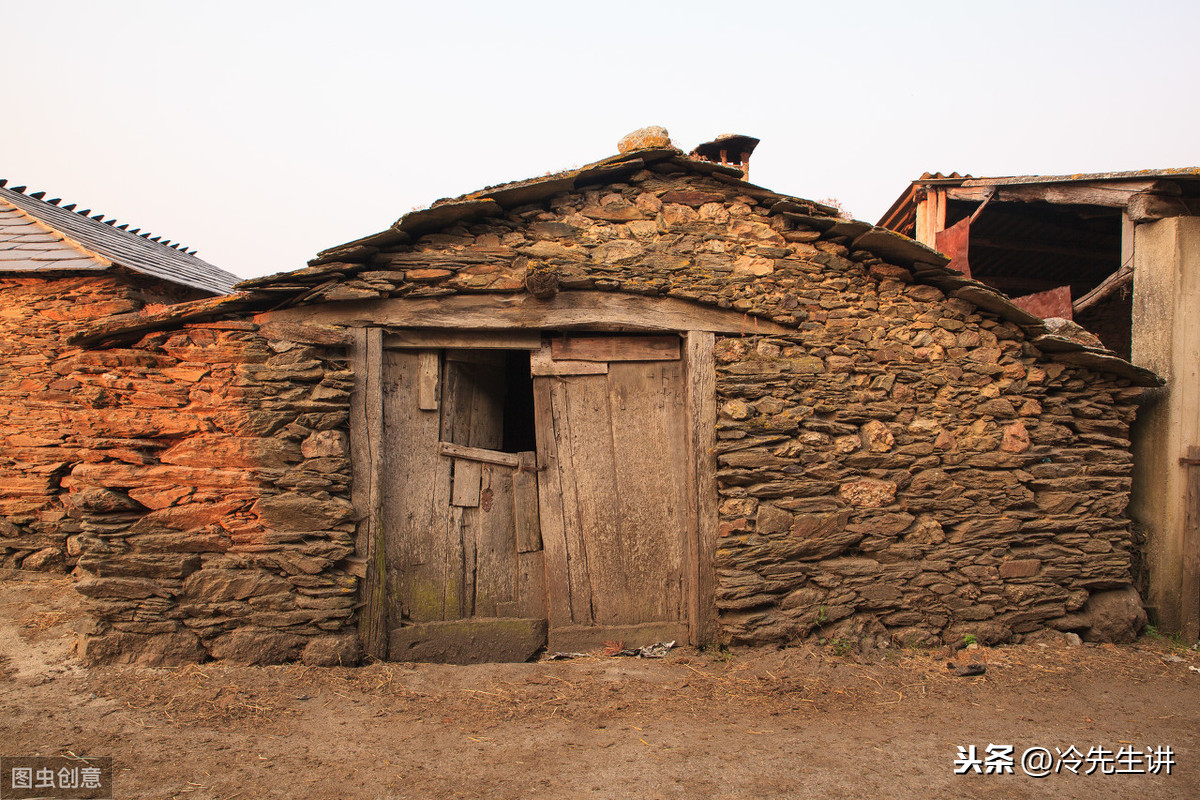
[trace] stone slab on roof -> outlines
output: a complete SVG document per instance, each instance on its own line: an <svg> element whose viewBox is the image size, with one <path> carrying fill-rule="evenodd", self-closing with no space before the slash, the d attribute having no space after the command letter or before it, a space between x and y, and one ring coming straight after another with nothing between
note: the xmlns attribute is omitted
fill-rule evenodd
<svg viewBox="0 0 1200 800"><path fill-rule="evenodd" d="M770 215L801 222L824 240L841 244L853 251L864 251L906 271L907 280L928 284L1022 327L1031 338L1047 333L1041 319L1016 306L1008 297L947 267L948 257L900 234L859 221L843 219L834 208L744 182L739 170L691 158L674 149L635 150L573 170L486 188L459 197L440 200L428 208L409 213L384 231L324 250L306 268L242 281L236 288L242 292L218 308L195 305L101 321L76 337L80 344L96 344L193 319L211 318L218 313L283 307L320 302L326 291L373 269L372 260L383 247L403 247L424 234L506 213L512 209L549 200L554 194L620 182L650 163L670 174L698 173L735 187L737 191L763 202ZM1103 352L1085 352L1088 363L1146 387L1163 383L1157 375ZM377 290L350 286L337 299L378 296ZM1084 352L1086 347L1071 342L1064 351ZM413 254L416 266L430 257L427 253Z"/></svg>
<svg viewBox="0 0 1200 800"><path fill-rule="evenodd" d="M35 196L0 185L0 272L26 272L104 270L117 266L169 282L217 294L228 294L240 278L197 257L194 253L148 237L115 225L115 221L73 210L74 206L63 207Z"/></svg>

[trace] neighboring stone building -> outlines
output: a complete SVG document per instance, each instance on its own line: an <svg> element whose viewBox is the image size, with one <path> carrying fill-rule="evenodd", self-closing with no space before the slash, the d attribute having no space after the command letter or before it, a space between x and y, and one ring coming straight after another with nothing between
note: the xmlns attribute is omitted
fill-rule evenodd
<svg viewBox="0 0 1200 800"><path fill-rule="evenodd" d="M1072 318L1120 355L1163 376L1168 385L1149 394L1132 434L1135 463L1130 512L1145 537L1145 567L1138 576L1150 610L1161 629L1195 641L1200 632L1200 373L1200 177L1200 167L1059 176L984 177L927 175L913 182L879 223L955 256L951 266L1018 297L1013 301L1045 317Z"/></svg>
<svg viewBox="0 0 1200 800"><path fill-rule="evenodd" d="M162 397L173 403L169 429L140 432L138 441L96 441L89 459L61 478L71 496L107 499L79 504L81 591L94 600L87 658L161 663L210 657L249 662L339 663L367 656L397 659L525 659L539 648L578 649L609 640L765 643L819 634L863 642L1010 641L1054 627L1101 639L1133 636L1141 609L1131 588L1128 432L1142 389L1159 381L1109 352L1054 335L998 292L945 268L945 257L904 237L835 215L832 209L745 183L740 170L645 141L642 148L569 172L488 189L406 215L387 231L323 252L303 270L243 282L229 298L113 317L80 334L92 357L140 366L122 377L127 408Z"/></svg>
<svg viewBox="0 0 1200 800"><path fill-rule="evenodd" d="M100 446L133 459L148 429L136 421L171 407L169 399L141 398L142 407L137 413L123 407L123 382L145 365L145 358L126 361L103 352L82 352L66 344L71 335L97 319L113 314L136 311L150 304L175 303L228 292L237 278L197 258L195 254L83 210L8 187L0 180L0 566L57 571L71 566L78 551L69 552L68 539L79 529L61 483L75 465L90 460L92 448ZM77 496L74 501L105 505L110 498Z"/></svg>

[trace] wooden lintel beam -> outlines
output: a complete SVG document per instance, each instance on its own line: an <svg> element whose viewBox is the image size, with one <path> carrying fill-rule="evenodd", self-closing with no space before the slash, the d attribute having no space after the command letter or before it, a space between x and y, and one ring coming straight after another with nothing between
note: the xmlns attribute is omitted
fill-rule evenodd
<svg viewBox="0 0 1200 800"><path fill-rule="evenodd" d="M468 349L535 350L541 347L541 333L520 331L510 332L423 330L413 330L405 329L386 332L383 339L383 347L394 349Z"/></svg>
<svg viewBox="0 0 1200 800"><path fill-rule="evenodd" d="M1130 181L1058 182L1019 184L1003 184L951 187L946 190L947 197L952 200L982 202L989 192L996 191L996 200L1003 202L1043 202L1062 205L1093 205L1117 208L1123 208L1133 195L1140 192L1160 190L1172 194L1172 189L1161 181L1145 180Z"/></svg>
<svg viewBox="0 0 1200 800"><path fill-rule="evenodd" d="M593 291L566 291L548 300L540 300L528 294L477 294L415 299L396 298L328 303L278 310L256 315L254 322L281 321L302 321L312 324L330 324L351 327L374 326L418 327L435 329L454 328L465 330L509 330L578 329L644 331L678 331L697 330L739 335L787 335L795 330L764 319L669 297L652 297Z"/></svg>

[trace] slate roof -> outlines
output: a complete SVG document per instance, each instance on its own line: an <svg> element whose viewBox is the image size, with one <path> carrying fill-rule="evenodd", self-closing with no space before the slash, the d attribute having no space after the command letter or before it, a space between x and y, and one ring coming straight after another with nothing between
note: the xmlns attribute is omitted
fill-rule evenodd
<svg viewBox="0 0 1200 800"><path fill-rule="evenodd" d="M173 283L217 294L228 294L239 278L197 257L194 251L129 228L99 214L90 216L91 209L77 210L75 205L60 206L58 199L44 200L44 192L25 194L24 187L10 188L0 179L0 272L27 272L105 270L117 266Z"/></svg>
<svg viewBox="0 0 1200 800"><path fill-rule="evenodd" d="M709 175L768 205L770 215L781 215L820 232L822 240L841 243L854 250L864 250L911 271L914 281L931 285L1021 326L1036 345L1061 360L1123 376L1142 386L1162 386L1162 380L1151 371L1133 365L1104 348L1090 347L1047 331L1041 318L1015 305L1007 295L947 267L948 257L902 234L861 221L842 219L835 208L767 189L745 181L740 169L693 158L674 148L636 150L571 170L490 187L455 198L441 199L428 208L409 212L383 231L320 252L305 268L241 281L231 296L178 304L150 313L141 312L110 317L80 332L73 341L86 346L196 321L315 302L320 290L370 268L370 258L382 248L408 243L426 233L504 213L507 209L547 200L555 194L619 182L652 163L668 161L681 171Z"/></svg>

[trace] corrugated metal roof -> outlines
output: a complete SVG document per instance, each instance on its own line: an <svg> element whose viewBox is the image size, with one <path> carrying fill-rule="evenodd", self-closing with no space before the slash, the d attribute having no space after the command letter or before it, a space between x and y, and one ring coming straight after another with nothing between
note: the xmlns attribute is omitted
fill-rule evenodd
<svg viewBox="0 0 1200 800"><path fill-rule="evenodd" d="M42 199L44 193L27 194L20 190L8 188L0 181L0 271L33 272L55 270L105 269L115 265L170 282L218 294L228 294L239 278L197 257L193 251L141 234L100 215L89 216L90 210L76 211L74 205L64 206Z"/></svg>

